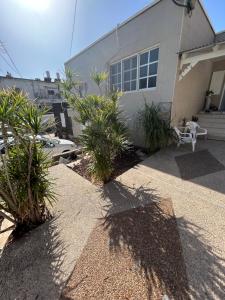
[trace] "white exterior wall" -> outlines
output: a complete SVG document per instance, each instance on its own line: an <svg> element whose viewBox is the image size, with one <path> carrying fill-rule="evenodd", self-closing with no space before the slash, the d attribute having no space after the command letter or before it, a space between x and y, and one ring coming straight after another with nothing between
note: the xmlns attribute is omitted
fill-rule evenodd
<svg viewBox="0 0 225 300"><path fill-rule="evenodd" d="M124 111L131 133L134 129L137 137L136 126L135 127L137 113L143 105L145 100L149 102L164 103L169 109L172 102L176 76L180 40L183 9L177 6L170 0L163 0L148 9L126 23L110 34L65 63L65 67L72 69L75 73L80 75L80 79L88 83L88 93L98 93L98 89L90 79L91 72L95 69L99 71L109 70L109 65L120 60L154 46L159 45L160 52L159 59L157 85L156 89L141 91L125 92L120 101L122 110Z"/></svg>
<svg viewBox="0 0 225 300"><path fill-rule="evenodd" d="M180 50L183 51L209 44L213 42L214 40L215 34L207 18L206 14L203 10L203 8L199 1L200 0L197 0L195 6L194 10L192 12L191 16L189 16L185 14L184 17L183 21L182 34Z"/></svg>

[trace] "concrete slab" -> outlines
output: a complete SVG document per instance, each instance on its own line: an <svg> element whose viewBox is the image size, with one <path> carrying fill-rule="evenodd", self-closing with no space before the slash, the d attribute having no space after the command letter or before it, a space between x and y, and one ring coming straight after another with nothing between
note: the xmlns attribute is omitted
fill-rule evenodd
<svg viewBox="0 0 225 300"><path fill-rule="evenodd" d="M43 299L54 300L59 298L62 288L69 277L95 223L97 218L101 217L99 206L99 202L100 196L95 186L63 165L58 165L51 168L51 175L56 177L56 191L58 194L58 200L54 208L54 212L55 216L53 220L44 224L14 243L10 245L3 251L0 263L0 299L8 300L15 299Z"/></svg>
<svg viewBox="0 0 225 300"><path fill-rule="evenodd" d="M176 215L183 248L183 252L185 260L190 289L190 295L192 299L225 299L225 221L224 217L225 213L225 201L224 188L225 172L221 171L194 179L189 181L181 179L178 168L174 159L176 155L188 153L185 148L179 149L171 147L159 152L146 160L136 167L128 171L117 179L121 184L138 188L148 188L154 191L157 197L171 197ZM225 142L200 143L199 148L201 149L207 146L209 151L222 163L224 164Z"/></svg>

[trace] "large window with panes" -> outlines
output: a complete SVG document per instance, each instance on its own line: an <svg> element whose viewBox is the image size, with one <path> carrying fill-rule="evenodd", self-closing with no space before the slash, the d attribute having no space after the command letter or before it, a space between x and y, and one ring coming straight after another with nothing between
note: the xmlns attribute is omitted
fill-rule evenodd
<svg viewBox="0 0 225 300"><path fill-rule="evenodd" d="M155 88L157 84L158 69L159 57L159 48L157 47L122 60L110 66L110 84L111 90L121 90L125 92L147 89Z"/></svg>

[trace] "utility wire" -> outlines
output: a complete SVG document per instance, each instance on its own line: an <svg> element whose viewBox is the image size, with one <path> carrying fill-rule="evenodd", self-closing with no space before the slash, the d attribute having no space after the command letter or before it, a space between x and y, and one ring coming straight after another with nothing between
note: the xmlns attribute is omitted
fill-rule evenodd
<svg viewBox="0 0 225 300"><path fill-rule="evenodd" d="M7 65L15 72L16 70L12 67L13 66L9 64L9 63L6 59L1 53L0 51L0 55Z"/></svg>
<svg viewBox="0 0 225 300"><path fill-rule="evenodd" d="M71 38L70 51L70 55L71 57L73 43L74 33L75 28L76 18L77 4L78 0L75 0L74 14L73 19L72 33Z"/></svg>
<svg viewBox="0 0 225 300"><path fill-rule="evenodd" d="M10 61L15 69L18 75L22 78L22 76L20 72L12 58L9 53L7 49L1 40L0 41L0 45L10 60Z"/></svg>

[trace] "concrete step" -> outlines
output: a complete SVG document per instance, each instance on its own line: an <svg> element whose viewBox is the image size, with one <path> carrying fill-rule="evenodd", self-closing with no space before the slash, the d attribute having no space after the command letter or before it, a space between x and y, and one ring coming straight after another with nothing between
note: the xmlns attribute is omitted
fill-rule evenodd
<svg viewBox="0 0 225 300"><path fill-rule="evenodd" d="M211 119L224 119L225 121L225 113L200 113L199 115L198 113L198 118Z"/></svg>
<svg viewBox="0 0 225 300"><path fill-rule="evenodd" d="M198 121L199 125L203 128L206 128L208 131L208 138L210 139L221 140L225 140L225 114L223 113L219 113L214 112L216 113L200 113L198 116L199 120Z"/></svg>

